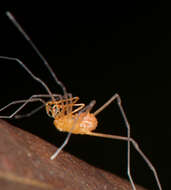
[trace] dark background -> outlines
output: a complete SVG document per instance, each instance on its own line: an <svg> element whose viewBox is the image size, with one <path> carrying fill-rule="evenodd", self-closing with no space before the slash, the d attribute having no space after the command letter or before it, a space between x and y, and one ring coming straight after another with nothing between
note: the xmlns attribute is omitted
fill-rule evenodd
<svg viewBox="0 0 171 190"><path fill-rule="evenodd" d="M171 39L170 22L170 11L167 4L158 1L152 2L149 1L138 4L134 2L122 2L113 4L70 4L64 5L60 4L48 6L41 3L38 8L34 3L30 7L22 4L22 8L6 7L0 14L0 21L1 25L0 34L0 55L4 55L12 57L16 57L23 61L33 72L44 80L52 91L56 93L62 93L61 89L55 83L39 58L25 40L4 14L7 9L12 12L46 58L58 77L66 86L67 90L75 96L80 96L80 102L87 104L92 100L96 98L97 103L94 109L95 110L111 97L116 92L120 94L127 115L130 123L132 136L140 145L142 149L154 164L158 172L164 189L169 189L170 165L170 139L171 135L170 122L170 66ZM73 135L65 150L66 151L93 165L126 178L126 143L112 140L85 136ZM27 98L34 94L46 93L42 87L38 84L15 62L0 60L1 107L14 100ZM62 143L66 135L58 132L53 125L53 120L48 117L44 110L30 118L23 119L19 121L8 121L58 146ZM115 102L98 115L99 123L97 131L111 134L126 135L126 129L118 108ZM151 172L147 166L137 153L132 149L132 165L131 165L133 176L136 182L150 189L157 189L155 181ZM23 113L38 105L34 104L23 109ZM13 107L2 114L10 114L17 107Z"/></svg>

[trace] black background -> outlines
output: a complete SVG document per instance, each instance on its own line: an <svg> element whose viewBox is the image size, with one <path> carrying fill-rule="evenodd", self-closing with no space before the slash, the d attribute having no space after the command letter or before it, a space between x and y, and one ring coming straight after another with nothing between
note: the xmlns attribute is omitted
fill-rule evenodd
<svg viewBox="0 0 171 190"><path fill-rule="evenodd" d="M80 96L80 102L87 104L92 100L96 98L97 103L94 109L95 110L111 97L116 92L120 94L124 108L130 122L132 136L140 145L142 149L154 164L158 172L164 189L169 189L170 165L170 139L171 135L170 122L170 63L171 40L170 25L170 11L167 4L163 2L156 1L147 3L123 2L113 4L71 4L64 5L60 4L48 6L48 4L40 4L37 8L35 4L30 5L22 5L22 8L6 7L0 14L0 21L1 25L0 34L0 55L4 55L12 57L16 57L23 61L33 72L45 81L53 92L58 93L62 93L61 89L55 83L39 58L25 40L4 14L7 9L12 12L46 58L58 77L65 85L68 91L75 96ZM126 178L126 143L112 140L85 136L73 135L65 150L93 165L111 172ZM0 60L1 107L14 100L27 98L34 94L46 93L42 87L38 84L15 62ZM45 110L29 118L18 121L9 121L28 131L58 146L62 143L66 135L58 132L53 125L53 120L46 115ZM115 102L98 115L99 123L97 132L122 135L126 135L126 131L123 120ZM132 165L131 165L133 176L136 182L150 189L157 189L155 181L151 172L147 166L137 153L132 149ZM10 114L17 107L13 107L2 114ZM26 112L32 108L28 106L22 112ZM37 103L30 106L37 106Z"/></svg>

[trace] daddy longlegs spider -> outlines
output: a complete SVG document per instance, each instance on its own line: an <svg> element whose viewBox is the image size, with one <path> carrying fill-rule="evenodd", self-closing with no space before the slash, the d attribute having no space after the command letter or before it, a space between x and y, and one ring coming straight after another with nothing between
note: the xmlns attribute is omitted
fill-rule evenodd
<svg viewBox="0 0 171 190"><path fill-rule="evenodd" d="M67 92L66 88L62 82L57 78L51 67L30 38L26 33L18 22L10 12L6 12L7 17L11 20L14 25L20 32L28 42L43 62L56 82L62 89L64 94L63 95L57 94L52 93L44 81L43 81L29 70L23 62L16 58L3 56L0 56L0 59L3 59L11 61L15 61L23 67L31 77L42 85L48 94L44 94L32 95L29 99L25 100L20 100L14 101L1 108L0 111L4 110L10 106L16 104L22 104L19 108L10 115L6 116L0 116L0 118L16 118L29 117L44 107L45 107L47 114L54 119L54 125L59 131L68 132L68 135L63 143L51 157L51 160L55 159L55 158L68 142L71 134L78 134L94 136L119 140L127 141L127 174L133 190L137 190L131 175L130 166L130 145L132 144L133 146L141 156L147 164L152 171L159 189L162 190L161 184L156 170L153 165L147 157L142 151L139 147L137 143L130 135L130 125L128 121L125 113L121 103L121 99L118 93L115 94L103 105L93 113L90 112L95 104L95 100L91 101L86 107L84 103L77 103L80 97L72 97L72 94ZM98 133L93 131L97 126L98 122L96 116L106 108L110 104L116 100L120 111L125 123L127 130L127 137L122 136L106 134ZM42 106L39 107L24 115L16 115L30 102L35 102L38 101L42 103ZM51 100L46 102L44 98L50 98Z"/></svg>

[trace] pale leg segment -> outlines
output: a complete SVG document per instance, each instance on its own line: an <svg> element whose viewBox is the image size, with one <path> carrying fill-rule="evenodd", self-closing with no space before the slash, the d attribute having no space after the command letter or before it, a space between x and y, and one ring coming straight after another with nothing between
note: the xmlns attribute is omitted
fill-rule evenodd
<svg viewBox="0 0 171 190"><path fill-rule="evenodd" d="M8 116L0 116L0 118L9 118L7 119L12 118L20 111L22 110L20 109L22 109L30 102L40 101L41 102L44 104L45 104L44 100L40 98L42 96L40 95L32 95L29 99L25 100L22 100L14 101L1 108L0 111L2 111L11 106L12 105L16 104L23 103L19 108L10 115Z"/></svg>
<svg viewBox="0 0 171 190"><path fill-rule="evenodd" d="M123 118L126 126L127 128L127 137L118 136L105 134L101 134L93 132L90 132L89 135L102 137L107 138L109 138L121 140L125 140L128 142L127 151L127 174L130 181L131 185L133 189L134 190L136 190L136 188L131 175L130 166L130 142L132 143L134 147L142 157L148 165L151 170L152 170L158 186L160 190L162 190L162 189L158 175L156 171L156 170L153 165L149 160L146 155L142 152L135 140L131 138L130 133L130 125L128 121L127 117L121 104L121 99L119 95L118 94L114 94L106 103L93 113L95 114L93 115L97 115L99 113L115 100L116 100Z"/></svg>
<svg viewBox="0 0 171 190"><path fill-rule="evenodd" d="M56 158L61 151L67 144L71 136L72 132L70 132L66 135L68 136L66 137L63 143L56 151L50 158L52 160Z"/></svg>
<svg viewBox="0 0 171 190"><path fill-rule="evenodd" d="M10 118L14 117L16 119L24 118L25 117L29 117L31 116L40 110L44 107L45 107L46 102L41 98L51 98L51 95L47 94L40 94L36 95L32 95L29 99L23 100L17 100L12 102L1 108L0 107L0 112L4 110L13 105L23 103L25 103L20 107L13 113L9 116L0 116L0 118ZM32 102L37 102L35 101L39 101L43 103L44 104L36 108L28 113L19 115L16 115L17 113L27 105L27 103ZM57 94L53 94L54 99L55 98L57 98L61 99L61 95Z"/></svg>

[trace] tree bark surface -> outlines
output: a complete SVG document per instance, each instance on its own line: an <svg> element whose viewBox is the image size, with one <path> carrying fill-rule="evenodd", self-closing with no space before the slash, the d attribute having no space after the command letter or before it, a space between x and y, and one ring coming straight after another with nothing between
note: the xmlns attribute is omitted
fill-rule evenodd
<svg viewBox="0 0 171 190"><path fill-rule="evenodd" d="M59 155L54 161L50 160L50 156L56 151L56 147L34 135L29 133L14 126L10 124L3 120L0 120L0 189L7 190L15 189L20 190L44 190L42 189L51 190L49 189L56 190L132 190L130 183L126 180L122 179L115 175L94 167L79 159L67 153L62 151ZM145 189L137 185L137 190L145 190Z"/></svg>

